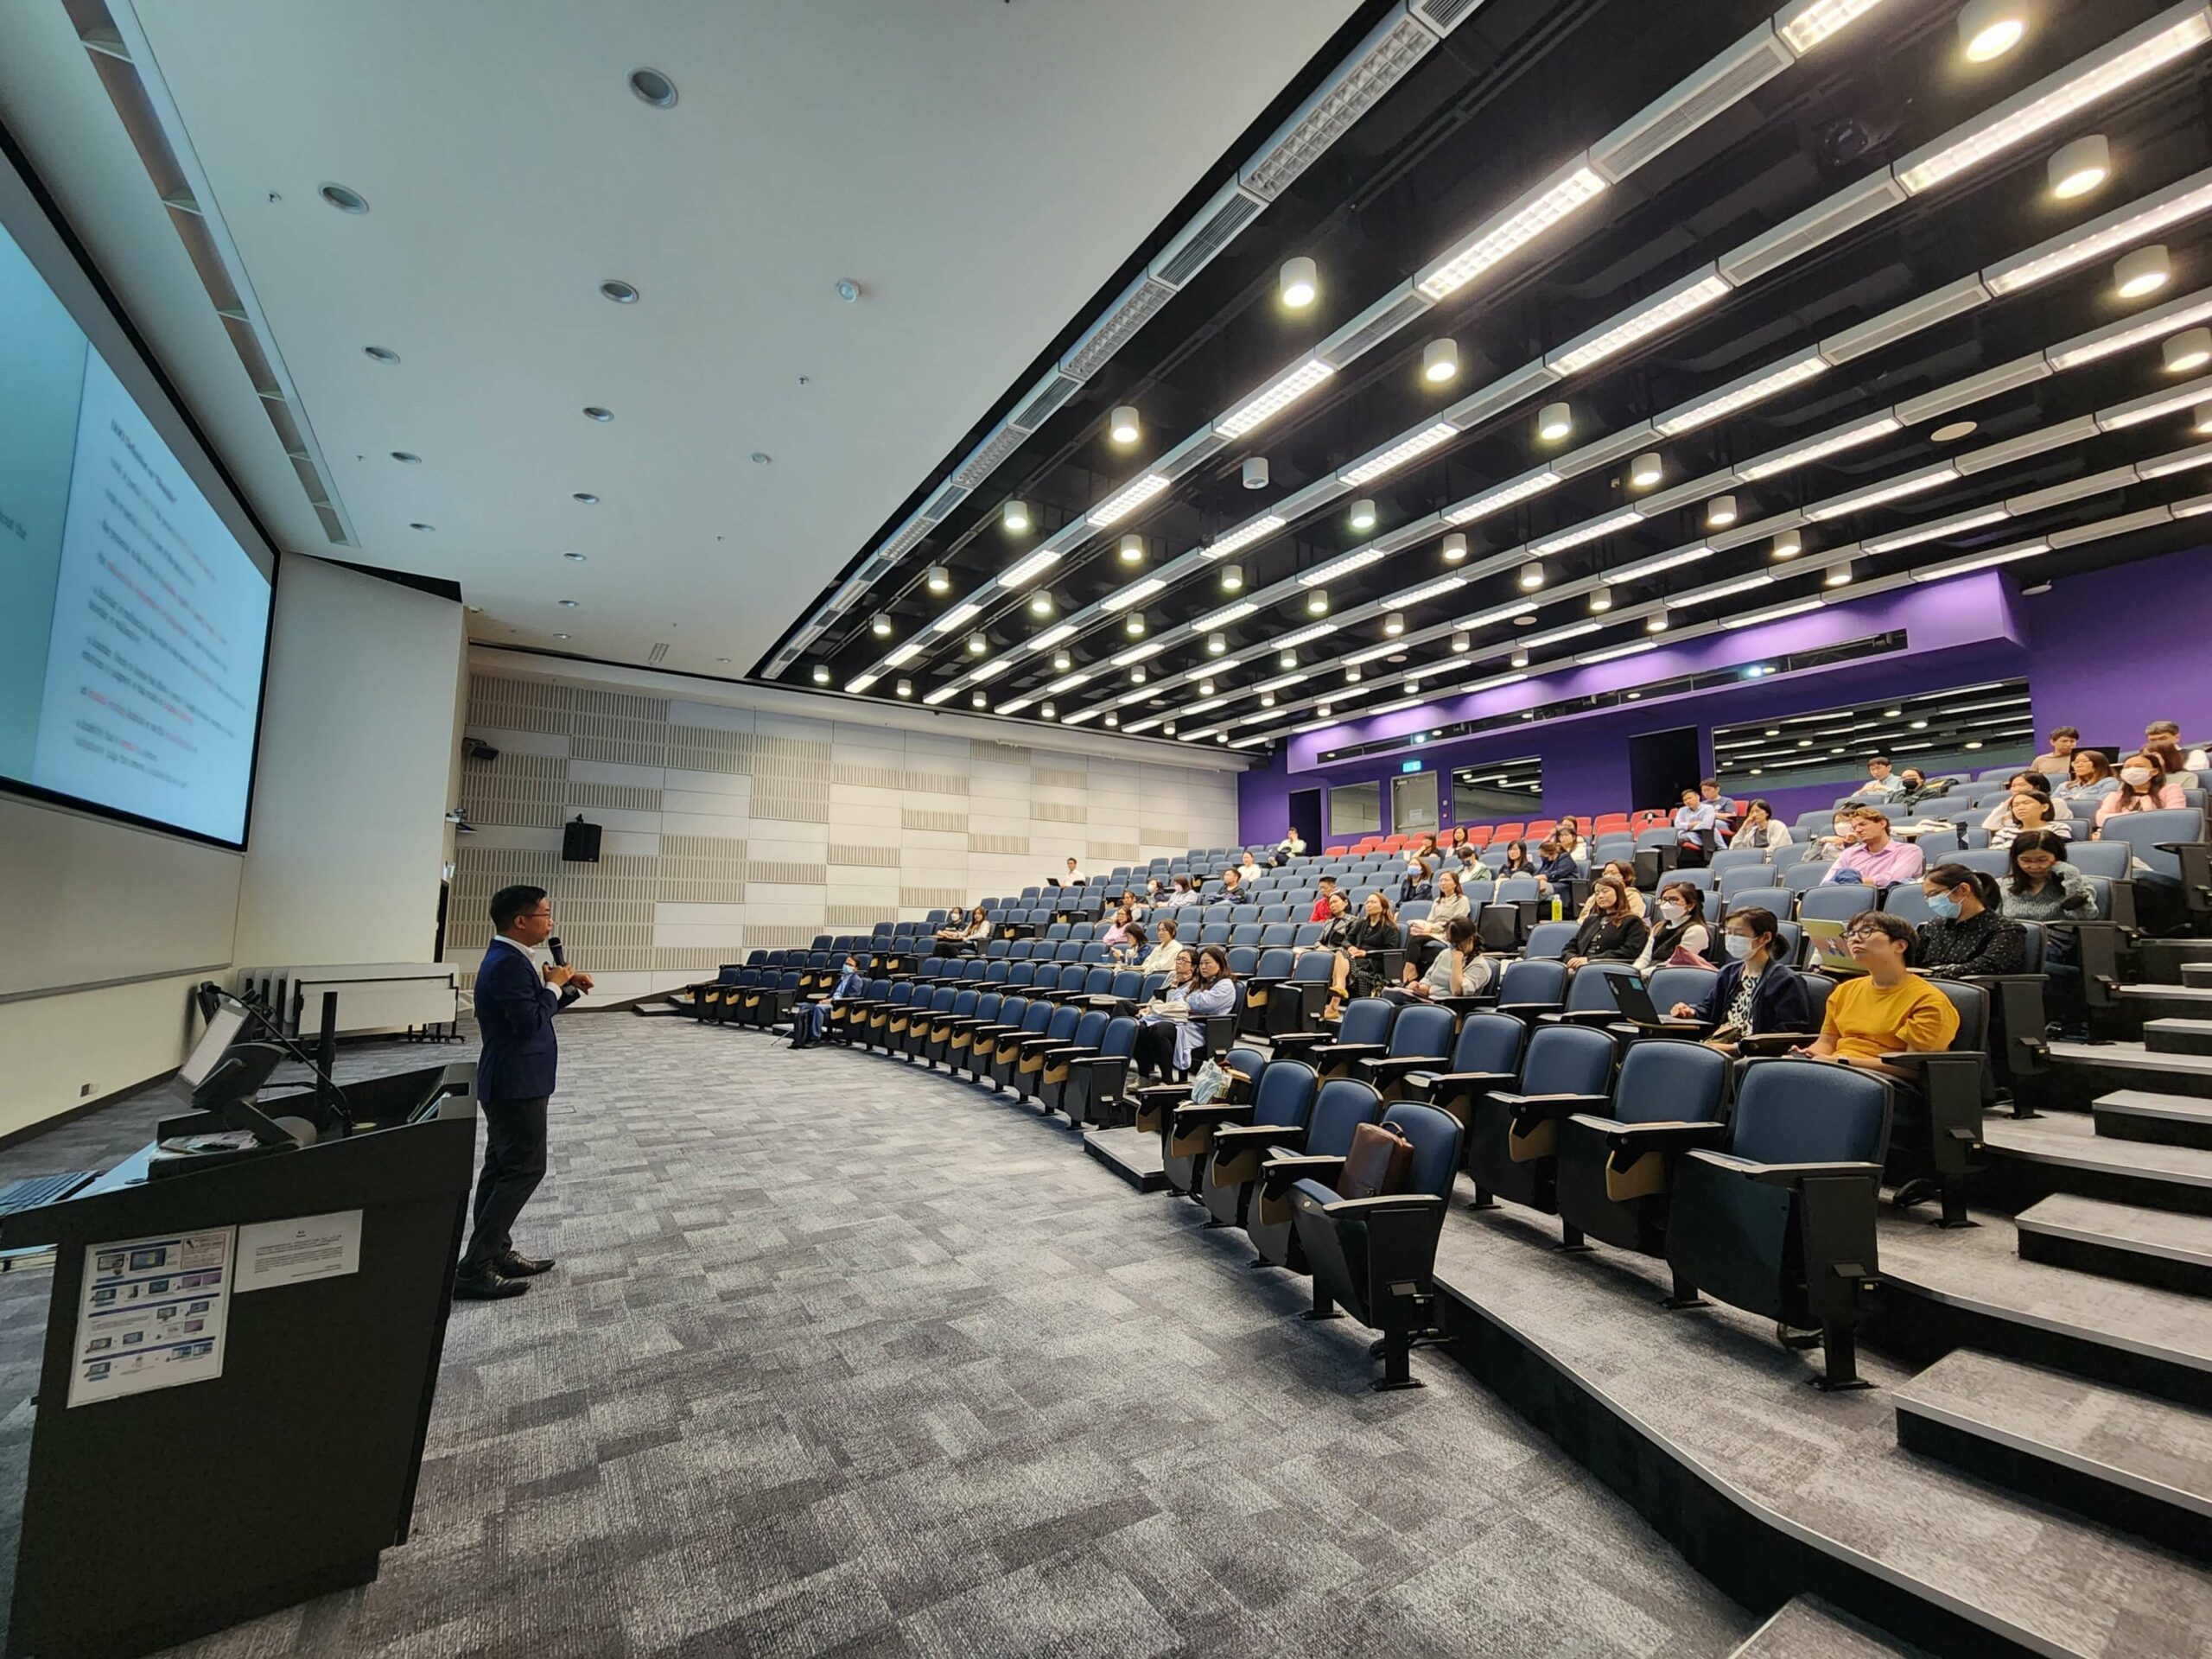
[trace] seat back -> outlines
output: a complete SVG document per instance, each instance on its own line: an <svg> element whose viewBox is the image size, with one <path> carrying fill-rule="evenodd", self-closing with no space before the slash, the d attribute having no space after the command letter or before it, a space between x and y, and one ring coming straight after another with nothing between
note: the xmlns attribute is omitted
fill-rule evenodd
<svg viewBox="0 0 2212 1659"><path fill-rule="evenodd" d="M1868 885L1854 883L1838 886L1815 887L1805 892L1800 900L1799 918L1848 922L1852 918L1877 908L1878 890Z"/></svg>
<svg viewBox="0 0 2212 1659"><path fill-rule="evenodd" d="M971 988L957 991L950 1006L950 1011L954 1017L967 1017L974 1015L977 1010L979 993Z"/></svg>
<svg viewBox="0 0 2212 1659"><path fill-rule="evenodd" d="M2123 880L2131 874L2129 843L2116 839L2095 842L2082 841L2070 843L2063 853L2063 861L2084 875ZM2006 872L2005 854L1992 855L1999 861L1990 873L2002 877Z"/></svg>
<svg viewBox="0 0 2212 1659"><path fill-rule="evenodd" d="M1381 997L1357 998L1344 1006L1337 1039L1344 1043L1380 1044L1387 1042L1397 1009L1395 1005Z"/></svg>
<svg viewBox="0 0 2212 1659"><path fill-rule="evenodd" d="M986 1021L995 1020L1000 1018L1000 1010L1005 999L1002 992L992 991L978 995L972 1012L975 1018Z"/></svg>
<svg viewBox="0 0 2212 1659"><path fill-rule="evenodd" d="M1891 887L1884 895L1882 909L1898 916L1916 926L1930 919L1932 915L1926 893L1917 882L1904 882Z"/></svg>
<svg viewBox="0 0 2212 1659"><path fill-rule="evenodd" d="M1529 1039L1522 1068L1519 1092L1529 1094L1562 1093L1599 1095L1608 1093L1617 1046L1605 1033L1586 1027L1546 1026L1535 1030Z"/></svg>
<svg viewBox="0 0 2212 1659"><path fill-rule="evenodd" d="M1052 1011L1044 1034L1055 1041L1065 1042L1073 1040L1076 1031L1084 1015L1082 1010L1071 1004L1062 1004Z"/></svg>
<svg viewBox="0 0 2212 1659"><path fill-rule="evenodd" d="M1338 1157L1347 1155L1357 1126L1376 1122L1381 1112L1381 1100L1376 1090L1366 1083L1340 1077L1321 1085L1315 1097L1304 1150L1310 1154Z"/></svg>
<svg viewBox="0 0 2212 1659"><path fill-rule="evenodd" d="M1756 1061L1746 1066L1738 1090L1729 1149L1734 1155L1759 1163L1848 1161L1881 1163L1886 1154L1891 1117L1891 1090L1886 1082L1862 1070L1802 1059L1778 1058Z"/></svg>
<svg viewBox="0 0 2212 1659"><path fill-rule="evenodd" d="M1113 995L1118 971L1111 966L1092 966L1085 975L1083 982L1083 992L1087 996L1103 996Z"/></svg>
<svg viewBox="0 0 2212 1659"><path fill-rule="evenodd" d="M1786 918L1790 912L1795 894L1788 888L1766 885L1739 889L1724 899L1725 912L1730 913L1749 908L1765 908L1778 918Z"/></svg>
<svg viewBox="0 0 2212 1659"><path fill-rule="evenodd" d="M1024 1036L1039 1036L1046 1033L1046 1028L1057 1011L1054 1004L1042 1000L1029 1002L1023 1017L1020 1030Z"/></svg>
<svg viewBox="0 0 2212 1659"><path fill-rule="evenodd" d="M1656 969L1649 976L1647 987L1654 1006L1662 1016L1677 1002L1697 1002L1703 997L1717 976L1717 969L1684 966Z"/></svg>
<svg viewBox="0 0 2212 1659"><path fill-rule="evenodd" d="M1402 1009L1391 1029L1389 1054L1396 1058L1433 1057L1441 1059L1452 1047L1453 1019L1449 1009L1416 1005Z"/></svg>
<svg viewBox="0 0 2212 1659"><path fill-rule="evenodd" d="M1093 1050L1098 1049L1112 1018L1109 1013L1102 1010L1091 1010L1083 1013L1077 1023L1071 1040L1080 1046Z"/></svg>
<svg viewBox="0 0 2212 1659"><path fill-rule="evenodd" d="M1498 1000L1501 1006L1557 1003L1567 976L1562 961L1523 959L1509 963L1500 977Z"/></svg>
<svg viewBox="0 0 2212 1659"><path fill-rule="evenodd" d="M1698 1042L1657 1039L1631 1045L1621 1064L1614 1091L1614 1118L1627 1122L1716 1121L1721 1115L1730 1063L1726 1056Z"/></svg>
<svg viewBox="0 0 2212 1659"><path fill-rule="evenodd" d="M1389 1106L1382 1117L1383 1126L1395 1128L1413 1147L1402 1191L1450 1201L1461 1160L1461 1126L1457 1117L1435 1107L1414 1102L1401 1102Z"/></svg>
<svg viewBox="0 0 2212 1659"><path fill-rule="evenodd" d="M1539 924L1530 930L1524 946L1524 955L1531 959L1563 960L1576 935L1579 925L1571 921L1548 921Z"/></svg>
<svg viewBox="0 0 2212 1659"><path fill-rule="evenodd" d="M1611 982L1616 976L1629 969L1629 963L1590 963L1576 973L1569 984L1564 1007L1567 1012L1618 1012L1618 1004Z"/></svg>
<svg viewBox="0 0 2212 1659"><path fill-rule="evenodd" d="M1319 1079L1313 1067L1301 1061L1287 1058L1268 1062L1260 1071L1253 1086L1253 1123L1294 1127L1304 1125L1312 1109Z"/></svg>
<svg viewBox="0 0 2212 1659"><path fill-rule="evenodd" d="M1522 1043L1528 1034L1528 1026L1512 1016L1496 1014L1477 1014L1469 1015L1463 1023L1451 1057L1450 1069L1455 1071L1485 1071L1510 1074L1517 1071Z"/></svg>

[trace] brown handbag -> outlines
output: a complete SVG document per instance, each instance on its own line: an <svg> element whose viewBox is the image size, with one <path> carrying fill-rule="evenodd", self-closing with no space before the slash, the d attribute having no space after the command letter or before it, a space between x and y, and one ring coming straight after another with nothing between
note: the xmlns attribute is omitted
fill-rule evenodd
<svg viewBox="0 0 2212 1659"><path fill-rule="evenodd" d="M1413 1154L1412 1143L1393 1126L1362 1124L1357 1128L1336 1189L1343 1198L1360 1198L1396 1193L1403 1186Z"/></svg>

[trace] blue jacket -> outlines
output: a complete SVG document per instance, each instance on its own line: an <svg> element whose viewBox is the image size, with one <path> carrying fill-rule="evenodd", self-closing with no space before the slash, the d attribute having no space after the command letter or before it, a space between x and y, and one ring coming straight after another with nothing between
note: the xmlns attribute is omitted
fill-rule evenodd
<svg viewBox="0 0 2212 1659"><path fill-rule="evenodd" d="M506 942L491 944L476 975L473 998L483 1041L476 1086L479 1101L486 1103L549 1096L556 1088L557 1048L553 1016L580 994L569 988L557 992L545 982L533 958Z"/></svg>
<svg viewBox="0 0 2212 1659"><path fill-rule="evenodd" d="M1751 1012L1751 1032L1755 1034L1815 1031L1810 995L1802 976L1794 969L1770 962L1761 976L1754 990ZM1732 958L1720 967L1698 1011L1698 1018L1713 1024L1724 1020L1745 976L1744 963Z"/></svg>

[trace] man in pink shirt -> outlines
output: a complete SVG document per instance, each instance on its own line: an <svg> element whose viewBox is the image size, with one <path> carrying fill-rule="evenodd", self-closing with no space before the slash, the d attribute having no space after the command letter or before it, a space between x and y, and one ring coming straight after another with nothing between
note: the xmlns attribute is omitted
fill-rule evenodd
<svg viewBox="0 0 2212 1659"><path fill-rule="evenodd" d="M1890 818L1877 808L1861 807L1852 816L1857 843L1841 852L1823 880L1823 885L1835 882L1845 870L1855 872L1858 879L1871 887L1884 887L1922 878L1924 868L1923 855L1916 845L1891 837Z"/></svg>

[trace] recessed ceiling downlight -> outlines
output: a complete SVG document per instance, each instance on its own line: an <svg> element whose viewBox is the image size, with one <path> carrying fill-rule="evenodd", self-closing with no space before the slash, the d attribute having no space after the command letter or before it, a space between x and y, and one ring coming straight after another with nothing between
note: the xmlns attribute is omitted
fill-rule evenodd
<svg viewBox="0 0 2212 1659"><path fill-rule="evenodd" d="M1931 440L1940 442L1951 442L1961 440L1978 429L1978 422L1968 419L1961 419L1935 428L1929 435Z"/></svg>
<svg viewBox="0 0 2212 1659"><path fill-rule="evenodd" d="M664 73L652 67L639 67L628 75L628 84L634 95L648 105L659 109L672 109L678 102L678 91L673 80Z"/></svg>
<svg viewBox="0 0 2212 1659"><path fill-rule="evenodd" d="M376 362L387 365L397 365L401 359L398 354L390 349L378 346L364 346L364 353Z"/></svg>
<svg viewBox="0 0 2212 1659"><path fill-rule="evenodd" d="M327 182L320 187L318 194L324 201L342 212L355 215L365 214L370 209L365 198L350 188L335 182Z"/></svg>
<svg viewBox="0 0 2212 1659"><path fill-rule="evenodd" d="M603 423L613 422L614 416L613 411L601 406L586 406L582 411L585 417L595 423Z"/></svg>
<svg viewBox="0 0 2212 1659"><path fill-rule="evenodd" d="M585 492L572 493L572 499L582 505L597 505L601 499L595 494Z"/></svg>
<svg viewBox="0 0 2212 1659"><path fill-rule="evenodd" d="M635 286L627 282L618 279L609 279L599 284L599 290L602 296L613 302L626 305L637 302L640 294Z"/></svg>

